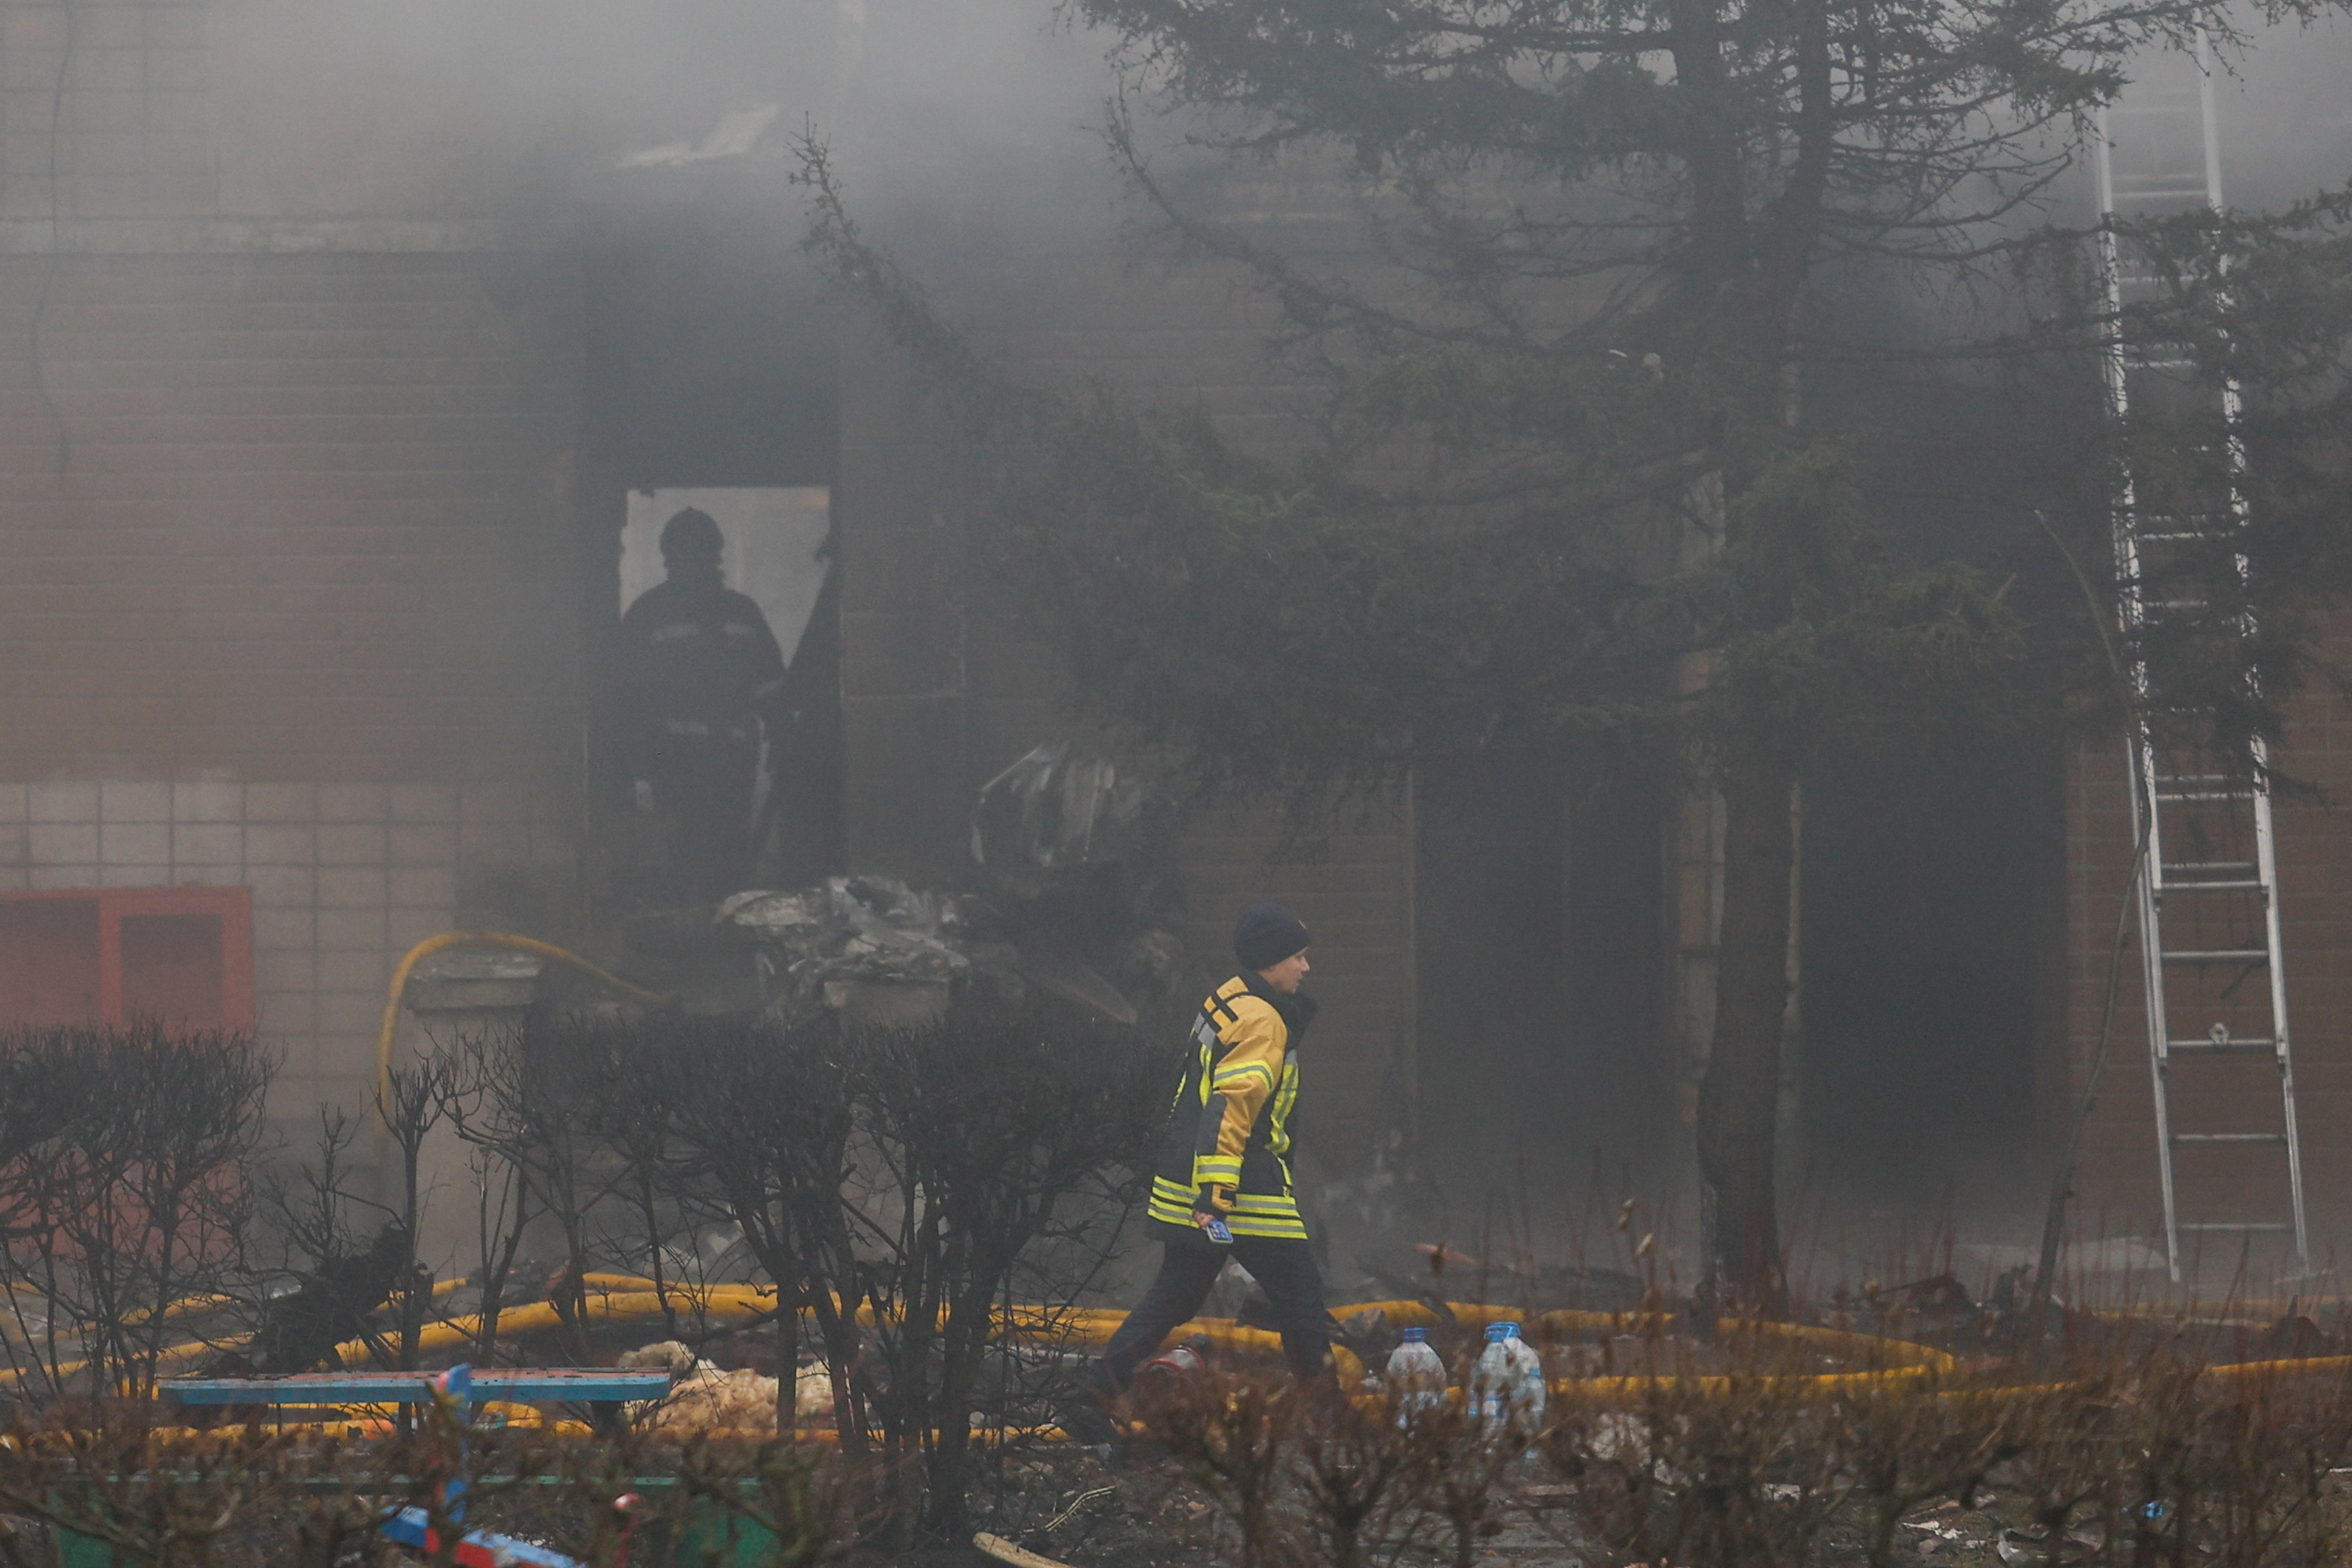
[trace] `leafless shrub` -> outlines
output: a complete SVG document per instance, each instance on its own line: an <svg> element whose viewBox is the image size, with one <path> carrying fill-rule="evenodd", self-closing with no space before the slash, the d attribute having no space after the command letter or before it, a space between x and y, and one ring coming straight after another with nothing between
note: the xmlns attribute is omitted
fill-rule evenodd
<svg viewBox="0 0 2352 1568"><path fill-rule="evenodd" d="M2218 1372L2202 1364L2193 1345L2168 1334L2074 1369L2075 1375L2018 1397L2018 1457L1997 1476L2022 1489L2046 1561L2056 1562L2069 1537L2094 1542L2108 1559L2143 1564L2210 1554L2218 1562L2252 1565L2340 1563L2347 1542L2342 1510L2324 1506L2325 1478L2352 1455L2352 1391L2341 1366L2300 1367L2291 1361Z"/></svg>
<svg viewBox="0 0 2352 1568"><path fill-rule="evenodd" d="M1826 1406L1822 1417L1832 1449L1846 1460L1844 1489L1860 1516L1866 1558L1873 1568L1886 1568L1893 1560L1899 1521L1920 1505L1972 1495L1993 1468L2021 1452L2021 1433L2032 1425L2032 1398L2009 1391L1971 1391L1930 1397L1907 1385L1856 1388Z"/></svg>
<svg viewBox="0 0 2352 1568"><path fill-rule="evenodd" d="M348 1442L234 1432L199 1442L108 1421L85 1428L16 1427L0 1439L0 1510L41 1528L0 1533L0 1563L13 1568L50 1568L72 1537L105 1544L116 1562L143 1568L375 1568L418 1561L380 1532L385 1516L404 1505L423 1508L445 1543L424 1560L449 1563L458 1532L483 1529L545 1543L590 1565L614 1564L625 1543L629 1562L653 1568L724 1561L804 1568L826 1549L834 1467L788 1445L670 1445L565 1439L522 1429L477 1430L465 1438L464 1520L458 1521L445 1485L459 1469L459 1436L447 1412L431 1411L415 1434L394 1441Z"/></svg>
<svg viewBox="0 0 2352 1568"><path fill-rule="evenodd" d="M1301 1390L1289 1383L1254 1377L1205 1376L1139 1391L1138 1407L1154 1433L1239 1530L1239 1568L1275 1568L1305 1559L1291 1502L1297 1489L1287 1471L1303 1419Z"/></svg>
<svg viewBox="0 0 2352 1568"><path fill-rule="evenodd" d="M175 1340L174 1304L222 1292L236 1278L250 1202L245 1166L259 1143L271 1062L247 1037L215 1032L180 1032L147 1022L122 1027L30 1030L0 1037L0 1237L9 1330L0 1339L18 1390L141 1394L152 1388L164 1348Z"/></svg>
<svg viewBox="0 0 2352 1568"><path fill-rule="evenodd" d="M861 1249L872 1258L870 1292L877 1307L876 1340L887 1373L887 1393L877 1403L885 1433L906 1449L927 1454L932 1504L945 1532L963 1534L971 1427L1000 1291L1021 1257L1043 1239L1073 1236L1066 1201L1101 1189L1108 1168L1146 1150L1164 1085L1140 1074L1146 1059L1131 1041L1034 1013L954 1015L937 1026L872 1033L855 1042L856 1095L873 1165L861 1173L874 1186L853 1206Z"/></svg>
<svg viewBox="0 0 2352 1568"><path fill-rule="evenodd" d="M415 1249L423 1217L421 1171L425 1143L440 1120L446 1067L429 1058L413 1066L387 1070L375 1096L375 1111L400 1159L399 1220L407 1246L399 1268L397 1364L404 1369L415 1367L424 1315L431 1299L430 1271L419 1270Z"/></svg>
<svg viewBox="0 0 2352 1568"><path fill-rule="evenodd" d="M692 1297L674 1291L674 1244L689 1230L697 1205L680 1201L678 1194L689 1163L679 1136L679 1097L660 1054L638 1050L635 1031L598 1028L560 1031L549 1047L562 1051L583 1085L589 1127L616 1168L606 1177L605 1187L623 1215L618 1241L606 1233L607 1250L624 1268L641 1262L659 1301L668 1339L677 1340L682 1332L678 1307Z"/></svg>
<svg viewBox="0 0 2352 1568"><path fill-rule="evenodd" d="M550 1295L570 1330L574 1359L588 1360L584 1278L587 1268L587 1212L593 1198L584 1093L546 1052L531 1048L519 1029L474 1033L435 1047L425 1075L439 1118L472 1153L478 1184L481 1258L478 1355L485 1362L496 1360L497 1331L512 1270L534 1217L547 1216L562 1233L563 1263Z"/></svg>
<svg viewBox="0 0 2352 1568"><path fill-rule="evenodd" d="M1545 1446L1555 1463L1580 1480L1579 1510L1593 1533L1634 1554L1673 1563L1714 1562L1780 1568L1804 1563L1838 1496L1845 1455L1822 1402L1795 1391L1769 1362L1738 1374L1708 1377L1669 1364L1627 1397L1565 1401Z"/></svg>
<svg viewBox="0 0 2352 1568"><path fill-rule="evenodd" d="M1335 1403L1269 1373L1215 1372L1138 1389L1138 1414L1232 1521L1244 1568L1339 1568L1434 1558L1469 1564L1489 1537L1508 1530L1549 1536L1582 1560L1780 1568L1837 1557L1892 1562L1898 1526L1927 1506L2002 1500L2004 1561L2154 1566L2209 1561L2242 1568L2313 1568L2343 1561L2347 1521L2326 1479L2352 1453L2352 1390L2341 1367L2324 1363L2216 1370L2200 1364L2179 1337L2123 1334L2075 1350L2070 1365L1959 1374L1919 1369L1843 1378L1793 1374L1788 1359L1746 1346L1730 1372L1676 1365L1664 1343L1649 1376L1557 1384L1550 1422L1534 1446L1540 1469L1454 1407L1403 1415L1377 1395Z"/></svg>
<svg viewBox="0 0 2352 1568"><path fill-rule="evenodd" d="M291 1170L264 1171L257 1180L261 1233L278 1243L278 1265L247 1269L245 1281L254 1333L247 1346L218 1358L205 1370L211 1375L301 1373L329 1359L338 1345L355 1337L368 1342L387 1361L397 1356L379 1331L373 1314L390 1298L419 1295L413 1279L415 1245L410 1217L352 1189L346 1157L359 1130L342 1111L328 1107L320 1112L320 1129L310 1158Z"/></svg>
<svg viewBox="0 0 2352 1568"><path fill-rule="evenodd" d="M832 1028L812 1025L784 1026L761 1018L664 1016L635 1026L592 1022L577 1026L600 1058L630 1065L601 1086L607 1094L625 1094L658 1082L677 1156L656 1169L673 1197L740 1226L747 1248L779 1292L782 1310L808 1311L823 1344L835 1384L837 1425L845 1455L863 1453L867 1415L854 1373L862 1346L856 1314L867 1293L844 1201L854 1120L852 1068ZM793 1378L779 1377L780 1427L787 1424Z"/></svg>
<svg viewBox="0 0 2352 1568"><path fill-rule="evenodd" d="M1030 1299L1045 1257L1082 1274L1097 1266L1109 1237L1094 1223L1129 1180L1115 1164L1147 1149L1164 1085L1131 1035L1107 1033L1055 1015L960 1010L934 1027L845 1032L829 1017L791 1026L751 1018L581 1019L552 1032L541 1047L595 1068L574 1075L596 1100L588 1119L618 1163L610 1184L653 1241L669 1209L733 1223L787 1309L808 1313L835 1385L835 1425L845 1454L858 1456L878 1432L900 1540L929 1507L941 1531L961 1535L973 1470L971 1428L974 1409L1011 1381L986 1378L1003 1295L1018 1270Z"/></svg>

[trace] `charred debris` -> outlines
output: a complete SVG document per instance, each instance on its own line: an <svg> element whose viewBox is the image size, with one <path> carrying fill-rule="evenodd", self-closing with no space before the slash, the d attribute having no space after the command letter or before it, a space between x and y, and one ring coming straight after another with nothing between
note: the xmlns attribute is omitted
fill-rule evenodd
<svg viewBox="0 0 2352 1568"><path fill-rule="evenodd" d="M833 876L813 888L741 890L717 902L642 909L626 926L631 962L693 1012L757 1012L791 1025L832 1014L887 1026L934 1021L968 1004L1013 1010L1045 1003L1125 1026L1166 1010L1178 1000L1185 981L1173 804L1134 771L1066 741L1035 747L982 787L970 815L970 883L962 888L920 887L884 875Z"/></svg>

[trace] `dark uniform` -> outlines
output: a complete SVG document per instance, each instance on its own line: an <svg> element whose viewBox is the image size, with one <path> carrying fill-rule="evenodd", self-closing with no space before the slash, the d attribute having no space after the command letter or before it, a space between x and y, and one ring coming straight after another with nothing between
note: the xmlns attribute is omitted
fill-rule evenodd
<svg viewBox="0 0 2352 1568"><path fill-rule="evenodd" d="M651 785L656 807L668 825L672 854L690 897L709 898L736 889L748 870L751 802L758 769L761 713L782 689L786 667L779 647L756 602L724 586L713 550L705 571L673 557L670 579L641 595L622 617L619 637L625 667L636 776Z"/></svg>
<svg viewBox="0 0 2352 1568"><path fill-rule="evenodd" d="M1125 1387L1138 1363L1153 1353L1171 1331L1197 1313L1230 1255L1267 1293L1293 1372L1303 1377L1321 1376L1328 1360L1328 1320L1319 1275L1295 1194L1288 1163L1299 1085L1297 1053L1316 1006L1307 995L1281 993L1247 973L1223 983L1202 1004L1192 1030L1193 1049L1163 1131L1148 1211L1150 1228L1165 1244L1159 1277L1109 1342L1103 1361L1113 1387ZM1231 1188L1232 1209L1222 1215L1234 1237L1230 1251L1208 1240L1194 1219L1202 1188Z"/></svg>

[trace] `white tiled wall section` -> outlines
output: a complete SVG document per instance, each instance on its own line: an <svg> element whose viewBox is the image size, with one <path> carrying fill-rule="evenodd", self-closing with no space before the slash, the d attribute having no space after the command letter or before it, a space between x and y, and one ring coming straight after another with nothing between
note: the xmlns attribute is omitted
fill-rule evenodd
<svg viewBox="0 0 2352 1568"><path fill-rule="evenodd" d="M461 869L562 864L572 852L551 803L517 787L497 784L247 783L210 779L181 782L73 780L0 784L0 889L240 884L253 889L257 1029L285 1058L275 1112L288 1122L308 1119L307 1103L337 1102L358 1110L372 1076L376 1035L393 968L411 945L454 924Z"/></svg>

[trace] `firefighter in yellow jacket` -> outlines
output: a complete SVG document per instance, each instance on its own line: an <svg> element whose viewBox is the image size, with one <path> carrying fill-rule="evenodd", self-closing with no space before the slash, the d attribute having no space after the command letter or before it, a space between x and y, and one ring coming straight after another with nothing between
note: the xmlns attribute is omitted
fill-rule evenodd
<svg viewBox="0 0 2352 1568"><path fill-rule="evenodd" d="M1294 1376L1321 1380L1329 1363L1328 1321L1321 1279L1295 1197L1288 1162L1299 1082L1297 1052L1317 1005L1298 989L1309 971L1307 928L1277 903L1258 903L1244 913L1234 941L1242 973L1217 987L1202 1004L1193 1025L1192 1051L1164 1131L1148 1210L1150 1227L1164 1244L1156 1279L1111 1339L1093 1381L1101 1395L1126 1389L1138 1364L1153 1354L1173 1329L1196 1314L1230 1257L1250 1273L1272 1305Z"/></svg>

